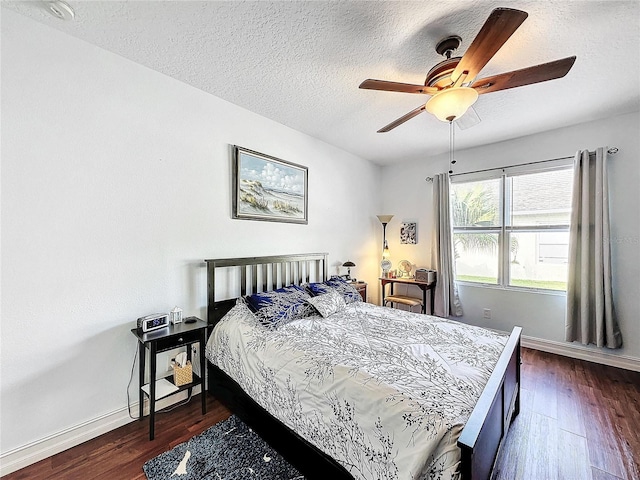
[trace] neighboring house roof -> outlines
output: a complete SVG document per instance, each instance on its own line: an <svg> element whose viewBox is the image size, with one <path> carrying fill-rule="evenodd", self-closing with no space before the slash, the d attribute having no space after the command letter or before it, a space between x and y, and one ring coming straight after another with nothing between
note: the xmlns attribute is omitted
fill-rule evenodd
<svg viewBox="0 0 640 480"><path fill-rule="evenodd" d="M514 193L512 201L512 207L514 212L521 214L545 211L570 210L572 189L567 189L566 184L571 185L572 169L567 169L558 171L545 172L524 177L513 177L514 187Z"/></svg>

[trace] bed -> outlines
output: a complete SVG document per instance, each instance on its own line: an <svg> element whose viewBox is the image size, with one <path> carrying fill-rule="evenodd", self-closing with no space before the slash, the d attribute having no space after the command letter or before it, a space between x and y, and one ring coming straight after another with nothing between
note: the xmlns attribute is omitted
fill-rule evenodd
<svg viewBox="0 0 640 480"><path fill-rule="evenodd" d="M222 401L308 478L446 478L487 479L512 419L519 411L520 373L520 328L516 326L510 334L502 334L440 318L347 300L347 292L336 288L316 292L312 309L274 327L264 321L248 301L261 292L291 290L297 295L300 290L329 283L326 253L207 260L208 294L208 321L213 332L207 345L209 392ZM309 349L310 342L319 348Z"/></svg>

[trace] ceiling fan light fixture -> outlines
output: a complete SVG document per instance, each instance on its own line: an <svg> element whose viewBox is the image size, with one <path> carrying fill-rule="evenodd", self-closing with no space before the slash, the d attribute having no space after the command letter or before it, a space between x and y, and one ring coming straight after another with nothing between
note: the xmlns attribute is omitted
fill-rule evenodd
<svg viewBox="0 0 640 480"><path fill-rule="evenodd" d="M478 93L475 89L468 87L455 87L441 91L437 93L429 99L425 106L427 111L435 116L442 121L449 122L461 117L478 99Z"/></svg>

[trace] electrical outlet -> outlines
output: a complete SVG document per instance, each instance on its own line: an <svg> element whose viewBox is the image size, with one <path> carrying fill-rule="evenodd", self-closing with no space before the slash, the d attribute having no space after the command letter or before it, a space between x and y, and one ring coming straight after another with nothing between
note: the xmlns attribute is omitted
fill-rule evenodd
<svg viewBox="0 0 640 480"><path fill-rule="evenodd" d="M192 347L192 354L195 356L197 356L197 346L196 344L192 344L191 349Z"/></svg>
<svg viewBox="0 0 640 480"><path fill-rule="evenodd" d="M167 370L168 372L173 370L173 363L175 363L175 358L171 358L170 356L167 356L168 362L167 366Z"/></svg>
<svg viewBox="0 0 640 480"><path fill-rule="evenodd" d="M491 310L487 308L486 307L483 311L483 318L486 319L491 319Z"/></svg>

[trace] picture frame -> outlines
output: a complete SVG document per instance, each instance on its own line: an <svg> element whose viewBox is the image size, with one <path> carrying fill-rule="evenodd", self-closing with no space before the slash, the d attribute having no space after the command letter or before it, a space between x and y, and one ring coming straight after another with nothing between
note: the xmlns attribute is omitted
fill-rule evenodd
<svg viewBox="0 0 640 480"><path fill-rule="evenodd" d="M308 224L308 168L300 165L238 146L233 145L232 191L232 218L237 219Z"/></svg>
<svg viewBox="0 0 640 480"><path fill-rule="evenodd" d="M400 244L417 244L417 224L414 222L405 222L401 223L400 232Z"/></svg>

